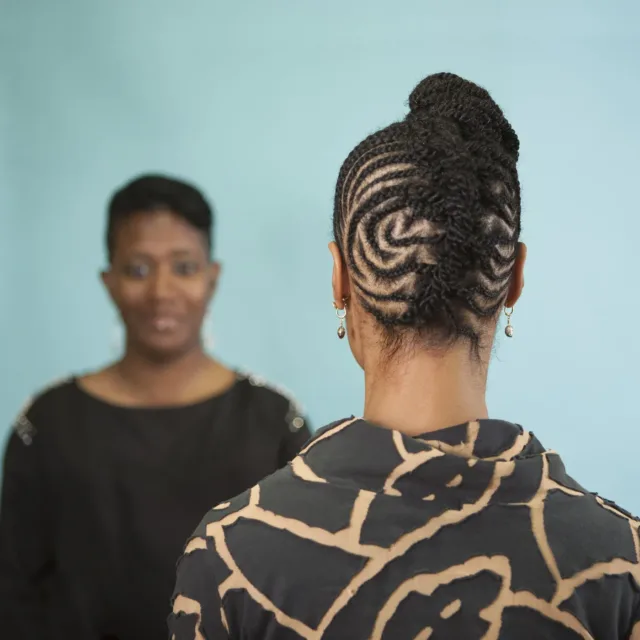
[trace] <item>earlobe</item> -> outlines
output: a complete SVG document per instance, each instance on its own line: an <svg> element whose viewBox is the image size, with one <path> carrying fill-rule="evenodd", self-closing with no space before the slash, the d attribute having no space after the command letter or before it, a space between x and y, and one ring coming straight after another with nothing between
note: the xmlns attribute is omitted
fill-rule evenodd
<svg viewBox="0 0 640 640"><path fill-rule="evenodd" d="M100 272L100 279L103 285L107 290L110 294L111 288L111 275L112 275L110 270L105 270Z"/></svg>
<svg viewBox="0 0 640 640"><path fill-rule="evenodd" d="M339 302L350 297L350 284L346 267L340 250L336 242L329 243L329 249L333 259L333 268L332 279L333 297L334 301Z"/></svg>
<svg viewBox="0 0 640 640"><path fill-rule="evenodd" d="M100 278L106 290L109 297L114 304L118 307L118 303L116 299L113 284L113 274L111 270L101 271Z"/></svg>
<svg viewBox="0 0 640 640"><path fill-rule="evenodd" d="M216 291L221 269L220 263L212 263L209 267L209 293L208 291L209 300L212 298Z"/></svg>
<svg viewBox="0 0 640 640"><path fill-rule="evenodd" d="M506 307L511 308L517 303L522 293L524 286L524 266L526 261L527 251L527 246L523 243L519 243L516 249L517 253L512 273L509 289L505 303Z"/></svg>

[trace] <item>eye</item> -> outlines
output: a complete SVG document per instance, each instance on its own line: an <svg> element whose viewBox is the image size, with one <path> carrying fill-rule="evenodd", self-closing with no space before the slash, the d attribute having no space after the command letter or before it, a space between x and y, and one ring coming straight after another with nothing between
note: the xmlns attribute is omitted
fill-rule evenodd
<svg viewBox="0 0 640 640"><path fill-rule="evenodd" d="M193 275L199 271L199 264L194 261L188 261L179 261L174 264L174 271L177 275L184 276L189 276Z"/></svg>
<svg viewBox="0 0 640 640"><path fill-rule="evenodd" d="M124 273L129 277L137 279L141 279L147 277L150 271L149 266L143 263L135 263L125 266Z"/></svg>

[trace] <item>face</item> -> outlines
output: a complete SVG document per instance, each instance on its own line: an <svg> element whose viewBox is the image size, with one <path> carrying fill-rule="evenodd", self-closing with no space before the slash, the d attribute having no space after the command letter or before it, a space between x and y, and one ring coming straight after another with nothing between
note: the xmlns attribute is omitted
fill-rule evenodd
<svg viewBox="0 0 640 640"><path fill-rule="evenodd" d="M200 345L200 331L207 307L213 295L219 273L219 265L210 261L206 240L200 232L178 216L169 211L154 211L135 214L119 224L115 231L112 263L108 271L103 274L103 280L126 328L128 348L137 348L154 358L165 359L179 356Z"/></svg>

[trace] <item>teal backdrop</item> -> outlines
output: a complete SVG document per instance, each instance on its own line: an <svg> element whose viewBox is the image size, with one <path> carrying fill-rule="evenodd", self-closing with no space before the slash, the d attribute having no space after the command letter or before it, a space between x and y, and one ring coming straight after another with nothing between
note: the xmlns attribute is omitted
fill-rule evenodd
<svg viewBox="0 0 640 640"><path fill-rule="evenodd" d="M192 179L208 193L217 207L216 246L225 271L211 320L218 355L232 365L247 368L289 388L303 402L315 426L361 410L363 384L346 344L336 340L328 253L334 182L342 159L363 136L403 114L410 89L426 74L449 69L488 87L521 135L524 237L530 248L524 297L514 312L515 339L499 338L490 379L489 397L492 416L520 422L563 455L571 471L582 483L640 513L637 466L640 339L634 325L640 313L638 286L640 102L640 3L631 1L403 0L278 0L266 1L172 0L1 0L0 5L0 169L1 335L0 436L5 436L18 409L29 395L55 378L101 366L111 358L115 316L97 278L103 263L104 204L113 188L139 172L162 171Z"/></svg>

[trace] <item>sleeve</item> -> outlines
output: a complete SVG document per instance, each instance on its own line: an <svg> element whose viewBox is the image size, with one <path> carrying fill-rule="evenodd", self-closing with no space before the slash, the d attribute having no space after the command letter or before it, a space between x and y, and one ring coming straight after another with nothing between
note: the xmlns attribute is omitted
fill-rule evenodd
<svg viewBox="0 0 640 640"><path fill-rule="evenodd" d="M172 612L168 618L169 640L230 640L231 638L225 627L223 609L213 569L213 552L209 549L199 548L182 556L178 563L176 584L172 602Z"/></svg>
<svg viewBox="0 0 640 640"><path fill-rule="evenodd" d="M8 441L5 451L0 509L0 626L3 636L15 640L28 640L45 637L44 627L43 584L52 565L52 557L47 541L47 529L44 512L45 499L39 461L38 440L28 419L23 416L18 422Z"/></svg>

